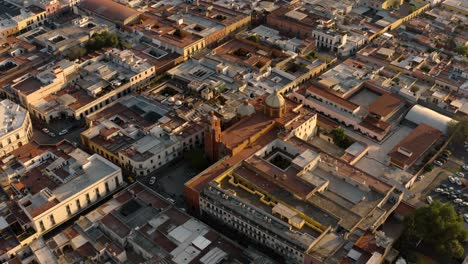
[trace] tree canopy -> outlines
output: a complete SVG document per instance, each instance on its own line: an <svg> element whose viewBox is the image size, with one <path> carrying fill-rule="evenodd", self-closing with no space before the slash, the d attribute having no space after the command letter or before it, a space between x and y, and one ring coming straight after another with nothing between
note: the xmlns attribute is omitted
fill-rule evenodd
<svg viewBox="0 0 468 264"><path fill-rule="evenodd" d="M463 143L463 142L468 140L468 117L464 117L462 118L455 118L458 120L449 123L448 128L448 134L452 136L453 136L452 141L454 143L458 144Z"/></svg>
<svg viewBox="0 0 468 264"><path fill-rule="evenodd" d="M457 47L456 47L455 51L461 55L467 57L468 57L468 45L462 45Z"/></svg>
<svg viewBox="0 0 468 264"><path fill-rule="evenodd" d="M462 242L466 240L468 236L468 230L464 229L462 216L458 215L451 204L444 204L436 200L429 205L426 205L419 208L411 215L405 219L406 227L404 235L405 239L414 243L418 243L420 241L425 244L430 246L443 256L450 258L454 257L458 258L463 256L464 250Z"/></svg>
<svg viewBox="0 0 468 264"><path fill-rule="evenodd" d="M338 146L345 149L349 147L353 142L352 141L346 134L344 129L342 128L338 128L334 130L333 129L332 134L334 143Z"/></svg>
<svg viewBox="0 0 468 264"><path fill-rule="evenodd" d="M129 44L123 41L119 38L117 34L105 31L105 32L94 34L91 38L86 44L85 47L88 52L98 50L107 47L118 48L122 49L129 48Z"/></svg>

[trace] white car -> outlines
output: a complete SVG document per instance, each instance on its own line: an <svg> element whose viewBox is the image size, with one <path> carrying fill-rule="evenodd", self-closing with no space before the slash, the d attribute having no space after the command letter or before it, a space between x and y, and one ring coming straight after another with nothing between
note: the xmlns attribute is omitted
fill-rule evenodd
<svg viewBox="0 0 468 264"><path fill-rule="evenodd" d="M431 196L427 196L426 199L429 205L430 204L434 201L433 200Z"/></svg>
<svg viewBox="0 0 468 264"><path fill-rule="evenodd" d="M423 173L421 176L420 174L417 178L418 181L422 180L422 178L423 180L425 176Z"/></svg>
<svg viewBox="0 0 468 264"><path fill-rule="evenodd" d="M455 178L453 176L449 176L448 179L451 183L455 183Z"/></svg>
<svg viewBox="0 0 468 264"><path fill-rule="evenodd" d="M65 129L61 131L60 130L59 135L64 135L68 133L68 131L69 130Z"/></svg>
<svg viewBox="0 0 468 264"><path fill-rule="evenodd" d="M465 170L468 170L468 164L465 164L461 167Z"/></svg>
<svg viewBox="0 0 468 264"><path fill-rule="evenodd" d="M453 203L458 204L463 202L463 200L459 198L458 198L454 200L453 199Z"/></svg>
<svg viewBox="0 0 468 264"><path fill-rule="evenodd" d="M157 178L153 176L153 177L150 178L149 184L152 185L155 183L156 179Z"/></svg>
<svg viewBox="0 0 468 264"><path fill-rule="evenodd" d="M461 180L457 177L455 179L455 183L460 186L462 185L462 184Z"/></svg>
<svg viewBox="0 0 468 264"><path fill-rule="evenodd" d="M464 216L463 214L465 222L468 222L468 214L464 214Z"/></svg>
<svg viewBox="0 0 468 264"><path fill-rule="evenodd" d="M443 165L443 163L441 161L437 160L436 160L432 163L435 163L433 164L439 167Z"/></svg>
<svg viewBox="0 0 468 264"><path fill-rule="evenodd" d="M464 173L460 172L457 172L455 175L461 178L465 177L464 176Z"/></svg>
<svg viewBox="0 0 468 264"><path fill-rule="evenodd" d="M47 128L43 128L42 131L47 134L49 133L49 130Z"/></svg>
<svg viewBox="0 0 468 264"><path fill-rule="evenodd" d="M435 191L437 193L443 192L443 189L439 188L436 188Z"/></svg>

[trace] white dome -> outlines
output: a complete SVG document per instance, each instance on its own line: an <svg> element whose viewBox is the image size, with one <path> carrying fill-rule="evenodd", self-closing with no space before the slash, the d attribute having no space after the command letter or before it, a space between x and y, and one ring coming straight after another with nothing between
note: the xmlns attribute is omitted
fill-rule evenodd
<svg viewBox="0 0 468 264"><path fill-rule="evenodd" d="M240 106L237 110L237 114L242 117L249 116L255 113L255 109L254 106L253 106L247 102L246 102Z"/></svg>
<svg viewBox="0 0 468 264"><path fill-rule="evenodd" d="M275 90L275 92L267 96L265 100L266 105L273 108L280 108L284 106L285 105L285 101L284 97L280 94L278 90Z"/></svg>
<svg viewBox="0 0 468 264"><path fill-rule="evenodd" d="M405 118L406 119L414 123L420 125L418 124L424 123L434 128L439 130L445 134L447 134L448 130L449 123L455 121L451 118L423 106L419 105L414 105L408 113Z"/></svg>

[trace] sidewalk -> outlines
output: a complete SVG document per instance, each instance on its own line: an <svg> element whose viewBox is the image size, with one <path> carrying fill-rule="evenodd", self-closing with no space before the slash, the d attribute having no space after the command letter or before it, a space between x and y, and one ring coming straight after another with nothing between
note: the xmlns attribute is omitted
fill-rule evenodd
<svg viewBox="0 0 468 264"><path fill-rule="evenodd" d="M414 196L406 202L417 207L425 204L420 200L424 200L426 196L430 193L432 189L436 188L440 183L450 175L450 172L436 166L431 172L423 174L426 176L421 181L417 181L413 186L410 191Z"/></svg>

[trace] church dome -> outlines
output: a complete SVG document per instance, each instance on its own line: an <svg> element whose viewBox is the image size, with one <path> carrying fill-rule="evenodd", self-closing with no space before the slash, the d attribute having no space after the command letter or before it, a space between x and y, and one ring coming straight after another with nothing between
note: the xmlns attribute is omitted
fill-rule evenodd
<svg viewBox="0 0 468 264"><path fill-rule="evenodd" d="M274 93L271 94L266 97L265 101L266 105L272 108L281 108L285 105L285 101L284 97L280 94L278 90L275 90Z"/></svg>
<svg viewBox="0 0 468 264"><path fill-rule="evenodd" d="M240 117L242 117L249 116L255 113L255 109L253 105L252 105L248 103L250 102L246 101L238 108L237 113Z"/></svg>

